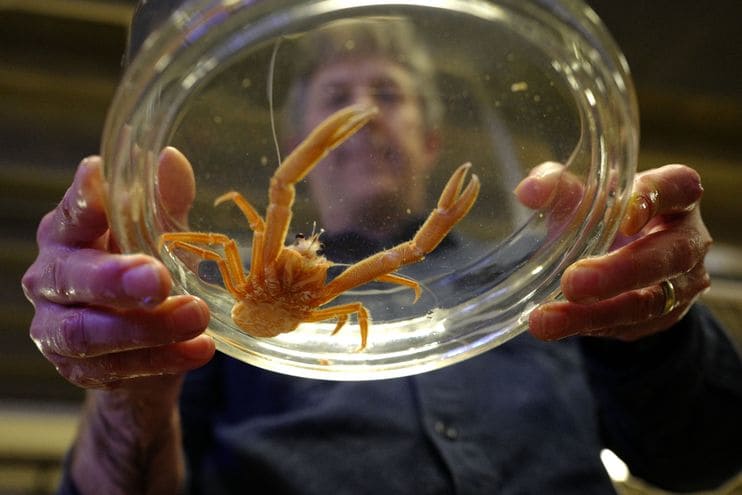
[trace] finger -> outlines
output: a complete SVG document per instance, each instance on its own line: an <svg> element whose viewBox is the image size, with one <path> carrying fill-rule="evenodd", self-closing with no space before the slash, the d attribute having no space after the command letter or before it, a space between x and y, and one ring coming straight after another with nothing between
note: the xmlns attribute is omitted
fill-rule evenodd
<svg viewBox="0 0 742 495"><path fill-rule="evenodd" d="M528 176L519 183L513 191L519 201L525 206L534 210L543 208L551 202L555 193L564 169L564 165L554 162L545 162L535 167L530 171Z"/></svg>
<svg viewBox="0 0 742 495"><path fill-rule="evenodd" d="M40 245L44 245L48 241L59 243L70 246L88 246L100 238L108 229L108 223L105 210L103 181L101 167L101 161L99 157L89 157L82 161L78 167L72 184L57 207L42 220L38 233L38 240Z"/></svg>
<svg viewBox="0 0 742 495"><path fill-rule="evenodd" d="M136 310L113 312L91 307L63 307L49 303L39 305L31 325L31 338L44 355L54 355L79 358L84 358L137 349L160 346L190 339L205 331L209 318L209 312L205 302L190 296L177 296L169 299L152 311Z"/></svg>
<svg viewBox="0 0 742 495"><path fill-rule="evenodd" d="M660 314L665 302L665 296L659 285L622 294L613 298L592 304L579 304L568 302L561 302L549 303L535 309L529 316L529 328L533 334L545 340L554 340L579 334L592 335L601 330L616 327L628 327L647 322L655 318Z"/></svg>
<svg viewBox="0 0 742 495"><path fill-rule="evenodd" d="M647 171L637 175L634 181L634 189L621 228L622 234L630 236L636 234L655 216L686 212L694 208L702 198L703 190L699 174L691 168L683 165L668 165L658 169Z"/></svg>
<svg viewBox="0 0 742 495"><path fill-rule="evenodd" d="M183 373L204 365L213 357L215 346L212 338L206 335L200 335L193 339L159 347L141 349L79 359L56 356L50 357L58 372L70 382L83 388L106 388L121 387L124 383L147 377Z"/></svg>
<svg viewBox="0 0 742 495"><path fill-rule="evenodd" d="M37 261L37 267L27 273L23 280L24 287L31 300L41 298L60 304L85 304L130 307L134 306L153 307L166 299L172 286L170 274L160 262L148 256L140 254L130 255L118 255L92 249L81 249L61 252L56 256L48 256Z"/></svg>
<svg viewBox="0 0 742 495"><path fill-rule="evenodd" d="M667 328L680 319L687 309L710 284L709 278L704 266L700 264L688 273L674 279L676 302L675 308L665 315L666 295L660 285L654 285L621 294L615 297L591 304L581 304L561 301L542 305L534 309L529 316L529 329L537 337L546 340L552 340L580 334L607 336L630 340Z"/></svg>
<svg viewBox="0 0 742 495"><path fill-rule="evenodd" d="M668 329L679 320L688 312L690 305L684 305L676 308L665 316L661 318L657 318L649 320L641 324L616 325L596 330L585 336L610 338L630 342Z"/></svg>
<svg viewBox="0 0 742 495"><path fill-rule="evenodd" d="M649 286L689 271L702 261L710 245L710 240L693 228L676 228L657 231L640 238L606 255L579 260L565 270L561 280L561 289L567 299L574 302L590 303L609 298L627 291Z"/></svg>
<svg viewBox="0 0 742 495"><path fill-rule="evenodd" d="M186 225L189 211L195 198L196 190L195 179L191 164L183 154L175 148L167 147L162 152L159 158L157 175L158 179L157 187L163 206L176 225Z"/></svg>
<svg viewBox="0 0 742 495"><path fill-rule="evenodd" d="M550 238L556 236L573 216L583 197L584 191L584 186L578 177L568 171L564 165L553 162L546 162L536 167L530 172L528 177L519 183L514 192L517 198L523 205L533 209L546 210L548 215L548 226Z"/></svg>

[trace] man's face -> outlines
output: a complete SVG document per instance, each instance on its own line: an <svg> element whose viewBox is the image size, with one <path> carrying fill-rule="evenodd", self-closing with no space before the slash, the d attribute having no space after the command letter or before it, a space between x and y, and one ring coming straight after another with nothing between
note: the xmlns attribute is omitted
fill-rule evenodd
<svg viewBox="0 0 742 495"><path fill-rule="evenodd" d="M384 235L384 230L394 230L397 225L422 214L425 209L426 187L429 172L437 156L438 144L437 134L427 129L413 78L404 67L383 58L358 58L334 62L319 69L309 81L303 130L305 134L334 112L351 104L377 105L380 113L353 137L329 154L308 177L313 197L320 207L323 226L331 231L375 229L379 235Z"/></svg>

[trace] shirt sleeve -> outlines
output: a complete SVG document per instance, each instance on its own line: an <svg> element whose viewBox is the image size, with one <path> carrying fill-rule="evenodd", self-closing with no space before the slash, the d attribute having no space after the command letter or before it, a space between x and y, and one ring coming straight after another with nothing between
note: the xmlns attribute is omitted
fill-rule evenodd
<svg viewBox="0 0 742 495"><path fill-rule="evenodd" d="M667 490L698 490L716 487L739 472L742 467L742 429L739 422L742 417L742 360L738 351L717 321L705 307L696 303L681 321L669 330L635 342L624 342L606 339L584 338L581 343L591 387L596 398L603 437L606 445L625 461L634 475Z"/></svg>

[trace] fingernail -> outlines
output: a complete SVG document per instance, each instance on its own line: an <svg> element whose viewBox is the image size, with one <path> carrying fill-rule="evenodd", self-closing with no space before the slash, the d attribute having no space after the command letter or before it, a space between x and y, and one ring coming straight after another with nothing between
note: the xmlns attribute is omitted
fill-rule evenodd
<svg viewBox="0 0 742 495"><path fill-rule="evenodd" d="M144 305L155 305L159 303L165 295L159 270L150 264L146 263L129 269L123 274L122 279L123 289L126 295L138 301Z"/></svg>
<svg viewBox="0 0 742 495"><path fill-rule="evenodd" d="M202 331L206 328L209 318L208 311L201 302L191 299L173 310L170 316L170 323L179 335L190 335L195 332Z"/></svg>
<svg viewBox="0 0 742 495"><path fill-rule="evenodd" d="M557 190L559 185L559 181L563 171L561 168L546 168L539 171L525 180L521 184L529 189L527 193L533 198L533 202L539 209L551 203ZM516 194L520 197L526 193L525 191L518 191Z"/></svg>
<svg viewBox="0 0 742 495"><path fill-rule="evenodd" d="M602 294L602 290L604 283L604 277L601 271L590 267L578 265L567 270L562 279L562 290L569 300L582 303L590 303L597 302L598 298L594 294Z"/></svg>
<svg viewBox="0 0 742 495"><path fill-rule="evenodd" d="M653 213L653 209L652 198L640 194L636 194L631 199L628 206L626 215L621 226L621 231L626 235L633 235L639 232L649 221Z"/></svg>
<svg viewBox="0 0 742 495"><path fill-rule="evenodd" d="M540 177L527 177L520 182L515 188L513 192L520 202L525 206L532 209L537 209L541 208L547 204L552 192L549 188L554 187L548 183L544 183Z"/></svg>

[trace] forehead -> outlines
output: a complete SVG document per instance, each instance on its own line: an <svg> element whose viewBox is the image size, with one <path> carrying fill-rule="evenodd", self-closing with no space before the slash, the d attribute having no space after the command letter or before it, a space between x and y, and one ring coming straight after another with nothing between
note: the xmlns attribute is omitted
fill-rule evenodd
<svg viewBox="0 0 742 495"><path fill-rule="evenodd" d="M414 78L408 69L397 63L381 57L371 58L345 58L322 65L312 76L309 81L309 91L335 87L354 86L376 86L381 84L392 85L404 90L414 90Z"/></svg>

